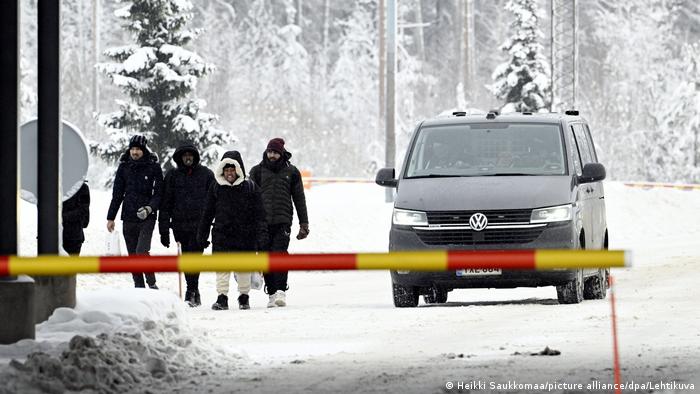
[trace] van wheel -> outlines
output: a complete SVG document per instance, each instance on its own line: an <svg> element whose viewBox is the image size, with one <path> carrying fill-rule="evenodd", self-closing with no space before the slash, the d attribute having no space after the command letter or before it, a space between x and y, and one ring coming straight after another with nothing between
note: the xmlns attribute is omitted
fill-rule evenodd
<svg viewBox="0 0 700 394"><path fill-rule="evenodd" d="M606 297L607 287L607 269L602 269L601 267L595 275L585 281L584 288L584 299L603 299Z"/></svg>
<svg viewBox="0 0 700 394"><path fill-rule="evenodd" d="M584 294L584 290L583 269L577 269L575 278L566 284L567 285L556 286L558 300L560 304L576 304L582 302Z"/></svg>
<svg viewBox="0 0 700 394"><path fill-rule="evenodd" d="M442 304L447 302L448 296L448 291L446 290L431 288L429 294L424 295L424 300L426 304Z"/></svg>
<svg viewBox="0 0 700 394"><path fill-rule="evenodd" d="M395 307L415 307L418 305L419 297L418 290L414 287L406 287L393 283L393 298Z"/></svg>

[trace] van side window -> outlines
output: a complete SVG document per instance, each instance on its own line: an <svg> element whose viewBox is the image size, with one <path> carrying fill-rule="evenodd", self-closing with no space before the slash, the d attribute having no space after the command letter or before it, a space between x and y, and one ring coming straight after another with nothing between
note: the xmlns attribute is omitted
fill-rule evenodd
<svg viewBox="0 0 700 394"><path fill-rule="evenodd" d="M584 127L587 138L592 155L593 161L597 163L598 162L597 153L595 149L595 145L593 143L591 135L589 126L585 123Z"/></svg>
<svg viewBox="0 0 700 394"><path fill-rule="evenodd" d="M574 133L583 165L594 162L591 152L588 140L586 136L584 128L581 124L573 124Z"/></svg>
<svg viewBox="0 0 700 394"><path fill-rule="evenodd" d="M575 126L570 126L569 130L570 134L570 139L571 143L570 146L569 153L573 159L575 173L580 176L582 173L582 168L581 159L574 134L573 130Z"/></svg>

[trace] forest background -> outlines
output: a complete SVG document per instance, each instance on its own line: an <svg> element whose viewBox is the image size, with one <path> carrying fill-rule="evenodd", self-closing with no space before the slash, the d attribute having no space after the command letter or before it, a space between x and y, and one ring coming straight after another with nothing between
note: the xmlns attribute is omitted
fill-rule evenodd
<svg viewBox="0 0 700 394"><path fill-rule="evenodd" d="M283 137L294 154L293 163L319 176L347 176L372 177L384 161L384 127L379 92L379 23L378 0L193 0L191 27L202 31L188 48L216 68L198 81L194 93L206 102L206 111L218 116L217 127L227 133L226 149L239 149L250 166L258 161L270 137ZM611 179L677 182L700 182L700 160L698 134L700 130L700 4L695 0L579 0L578 109L589 120L601 162L605 164ZM489 88L494 70L509 57L501 47L512 34L513 13L505 9L506 0L472 0L474 71L471 78L466 79L463 26L467 0L398 0L397 72L396 97L397 163L401 162L404 149L417 122L452 109L476 108L486 110L503 106ZM118 108L115 102L126 97L95 65L107 61L104 49L134 43L115 12L125 6L121 1L101 1L95 12L93 0L62 0L61 93L63 118L78 126L90 142L105 140L106 131L97 118ZM36 115L36 0L22 0L22 118L26 120ZM544 53L549 62L549 0L538 3ZM90 177L101 179L110 173L114 164L94 155ZM99 39L95 41L95 21L99 27Z"/></svg>

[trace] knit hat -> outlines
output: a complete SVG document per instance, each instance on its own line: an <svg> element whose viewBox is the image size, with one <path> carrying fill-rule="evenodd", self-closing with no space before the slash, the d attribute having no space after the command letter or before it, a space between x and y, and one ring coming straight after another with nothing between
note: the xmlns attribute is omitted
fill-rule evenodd
<svg viewBox="0 0 700 394"><path fill-rule="evenodd" d="M130 140L129 145L129 149L134 147L138 147L139 148L143 151L145 152L147 148L146 149L147 142L146 137L141 135L134 135Z"/></svg>
<svg viewBox="0 0 700 394"><path fill-rule="evenodd" d="M281 138L277 137L279 138L274 138L270 140L267 146L267 150L271 150L277 152L283 155L286 151L284 147L285 141Z"/></svg>

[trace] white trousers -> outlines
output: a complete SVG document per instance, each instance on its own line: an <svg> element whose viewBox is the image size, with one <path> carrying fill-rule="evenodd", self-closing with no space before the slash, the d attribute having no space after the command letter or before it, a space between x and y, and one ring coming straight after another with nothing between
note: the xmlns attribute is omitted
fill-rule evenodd
<svg viewBox="0 0 700 394"><path fill-rule="evenodd" d="M251 288L251 272L236 272L235 275L235 279L237 282L238 292L241 294L248 294ZM231 272L216 272L216 289L218 294L228 295L229 290L230 276Z"/></svg>

